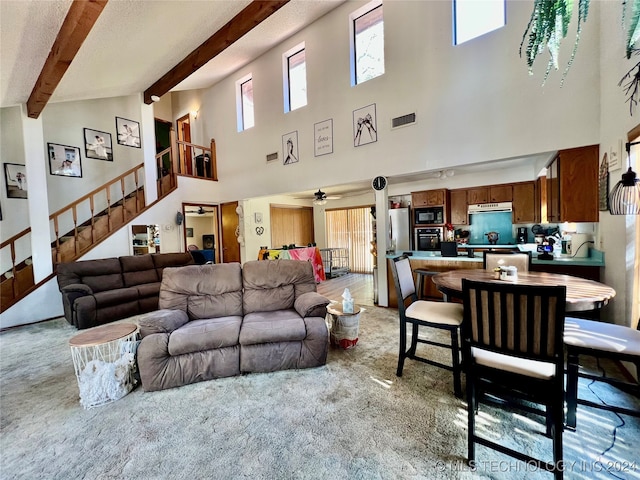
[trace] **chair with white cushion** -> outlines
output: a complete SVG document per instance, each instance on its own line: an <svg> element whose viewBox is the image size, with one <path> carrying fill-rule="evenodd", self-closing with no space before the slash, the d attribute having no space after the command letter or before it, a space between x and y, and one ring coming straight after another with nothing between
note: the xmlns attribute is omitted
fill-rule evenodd
<svg viewBox="0 0 640 480"><path fill-rule="evenodd" d="M578 398L578 381L579 377L607 383L640 398L640 385L636 382L628 382L614 378L594 375L579 371L579 360L581 355L631 362L635 365L637 374L640 374L640 331L624 326L597 321L566 317L565 321L564 340L567 352L567 427L576 428L576 413L578 404L634 416L640 417L640 411L614 405L602 404Z"/></svg>
<svg viewBox="0 0 640 480"><path fill-rule="evenodd" d="M459 343L459 330L463 315L462 304L418 300L413 275L408 257L404 255L393 259L392 266L392 272L398 300L398 308L400 324L400 334L399 357L396 375L401 377L405 359L408 358L449 370L453 371L454 383L454 392L457 397L462 397L460 352ZM418 342L452 350L452 364L448 365L415 355ZM450 344L419 338L418 331L420 326L447 330L450 334L451 342ZM407 323L412 325L411 341L409 349L406 348L407 340Z"/></svg>
<svg viewBox="0 0 640 480"><path fill-rule="evenodd" d="M468 411L468 461L474 463L477 443L545 470L553 472L557 480L564 475L561 468L563 455L562 439L564 414L564 356L562 338L566 297L566 286L538 286L505 284L462 280L463 293L464 319L462 325L462 350L466 376ZM546 434L552 438L553 462L544 461L478 434L475 425L476 412L480 402L492 398L509 402L514 408L533 413L543 414L546 418ZM544 405L546 409L534 408L531 404ZM520 441L529 442L530 437Z"/></svg>
<svg viewBox="0 0 640 480"><path fill-rule="evenodd" d="M497 267L508 266L515 266L519 272L529 272L532 262L532 257L531 252L505 252L485 251L483 255L483 268L486 270L492 270Z"/></svg>

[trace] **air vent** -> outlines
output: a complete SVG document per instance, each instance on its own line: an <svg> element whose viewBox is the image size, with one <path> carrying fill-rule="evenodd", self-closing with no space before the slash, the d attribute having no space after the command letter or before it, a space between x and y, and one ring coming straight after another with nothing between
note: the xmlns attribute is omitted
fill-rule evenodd
<svg viewBox="0 0 640 480"><path fill-rule="evenodd" d="M266 155L266 161L268 162L277 161L278 159L278 153L276 152L269 154Z"/></svg>
<svg viewBox="0 0 640 480"><path fill-rule="evenodd" d="M406 126L416 124L416 112L412 113L393 118L392 121L392 129L398 128Z"/></svg>

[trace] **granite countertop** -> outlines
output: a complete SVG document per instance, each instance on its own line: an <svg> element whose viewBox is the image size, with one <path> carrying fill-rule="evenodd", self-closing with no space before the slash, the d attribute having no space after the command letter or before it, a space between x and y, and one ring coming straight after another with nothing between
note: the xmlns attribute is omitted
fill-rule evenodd
<svg viewBox="0 0 640 480"><path fill-rule="evenodd" d="M582 258L575 258L559 256L554 256L554 260L538 260L535 251L533 254L532 264L537 265L569 264L573 266L589 266L604 267L605 265L603 252L593 249L589 249L590 256ZM412 255L408 258L416 260L445 261L470 262L483 262L483 254L479 252L474 253L474 257L468 257L465 250L456 257L443 257L439 251L411 251ZM392 254L387 254L385 258L392 259L406 252L397 252ZM468 245L468 247L482 248L480 245ZM512 248L517 248L517 245L513 245Z"/></svg>

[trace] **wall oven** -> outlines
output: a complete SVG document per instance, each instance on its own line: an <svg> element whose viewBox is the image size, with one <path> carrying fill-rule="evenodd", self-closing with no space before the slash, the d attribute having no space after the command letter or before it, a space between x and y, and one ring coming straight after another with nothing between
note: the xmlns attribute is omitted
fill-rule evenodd
<svg viewBox="0 0 640 480"><path fill-rule="evenodd" d="M440 245L443 233L443 229L440 227L431 227L429 228L416 228L414 232L415 247L417 251L439 251L441 246Z"/></svg>
<svg viewBox="0 0 640 480"><path fill-rule="evenodd" d="M446 223L444 221L444 207L427 207L423 208L414 208L414 225L433 225Z"/></svg>

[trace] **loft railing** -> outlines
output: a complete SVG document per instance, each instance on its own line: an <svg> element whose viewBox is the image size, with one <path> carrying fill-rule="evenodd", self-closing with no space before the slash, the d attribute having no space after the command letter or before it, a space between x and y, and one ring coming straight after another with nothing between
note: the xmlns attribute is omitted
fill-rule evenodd
<svg viewBox="0 0 640 480"><path fill-rule="evenodd" d="M217 181L217 162L216 155L215 140L211 138L210 147L202 146L179 140L176 141L178 152L178 157L177 174L185 176L190 176L195 178L206 179Z"/></svg>
<svg viewBox="0 0 640 480"><path fill-rule="evenodd" d="M30 240L31 228L29 227L6 240L0 244L0 251L2 255L2 265L11 265L11 268L5 271L0 277L0 312L4 310L15 303L15 299L23 297L35 288L32 261L30 254L31 250Z"/></svg>

